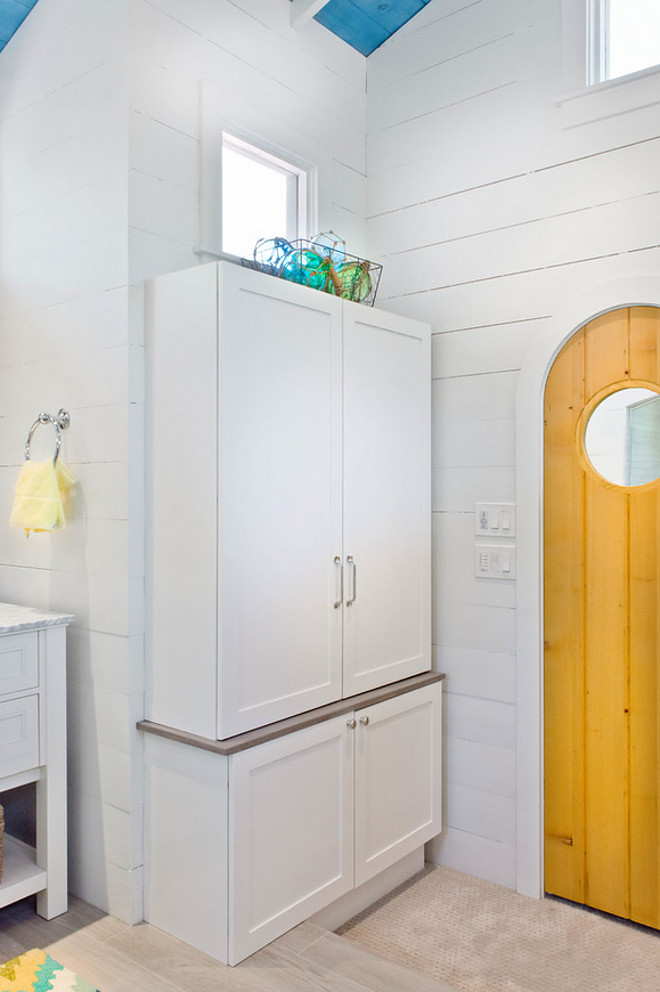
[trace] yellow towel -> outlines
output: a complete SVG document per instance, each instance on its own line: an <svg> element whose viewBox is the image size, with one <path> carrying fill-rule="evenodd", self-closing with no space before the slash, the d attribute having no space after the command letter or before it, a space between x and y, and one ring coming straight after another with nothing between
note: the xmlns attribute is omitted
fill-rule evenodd
<svg viewBox="0 0 660 992"><path fill-rule="evenodd" d="M52 458L42 462L24 461L17 483L14 502L10 518L10 525L24 528L27 537L31 531L51 531L65 526L65 505L67 496L76 480L59 459L54 465Z"/></svg>

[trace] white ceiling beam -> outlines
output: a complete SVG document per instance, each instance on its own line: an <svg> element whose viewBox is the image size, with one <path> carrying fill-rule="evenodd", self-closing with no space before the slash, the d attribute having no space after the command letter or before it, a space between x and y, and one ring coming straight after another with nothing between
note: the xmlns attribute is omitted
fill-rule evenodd
<svg viewBox="0 0 660 992"><path fill-rule="evenodd" d="M296 29L299 29L316 15L330 0L292 0L291 5L291 26Z"/></svg>

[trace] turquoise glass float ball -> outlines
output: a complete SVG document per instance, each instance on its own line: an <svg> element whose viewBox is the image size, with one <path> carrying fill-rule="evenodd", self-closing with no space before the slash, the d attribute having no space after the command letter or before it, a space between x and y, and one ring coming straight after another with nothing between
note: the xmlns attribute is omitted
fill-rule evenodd
<svg viewBox="0 0 660 992"><path fill-rule="evenodd" d="M320 255L308 249L296 249L289 254L282 265L281 272L282 277L290 281L298 283L317 289L324 289L327 279L328 265Z"/></svg>

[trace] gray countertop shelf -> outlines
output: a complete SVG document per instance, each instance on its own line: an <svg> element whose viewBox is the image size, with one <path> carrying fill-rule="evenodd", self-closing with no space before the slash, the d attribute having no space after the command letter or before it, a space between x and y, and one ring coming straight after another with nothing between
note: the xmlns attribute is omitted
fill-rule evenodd
<svg viewBox="0 0 660 992"><path fill-rule="evenodd" d="M326 705L244 733L224 740L215 740L147 720L137 722L137 728L142 731L226 756L245 750L352 711L361 709L445 679L444 673L427 672L350 697L335 701Z"/></svg>

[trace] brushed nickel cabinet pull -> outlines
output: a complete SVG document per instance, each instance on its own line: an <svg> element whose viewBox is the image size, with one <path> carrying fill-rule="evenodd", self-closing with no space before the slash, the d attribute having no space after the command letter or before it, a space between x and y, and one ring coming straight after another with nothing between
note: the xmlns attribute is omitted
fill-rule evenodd
<svg viewBox="0 0 660 992"><path fill-rule="evenodd" d="M352 555L348 555L346 559L347 564L351 567L352 574L351 579L351 595L346 601L346 606L349 607L353 605L356 599L357 591L357 568L355 560Z"/></svg>
<svg viewBox="0 0 660 992"><path fill-rule="evenodd" d="M335 610L341 607L343 600L343 568L341 558L340 556L335 556L333 560L336 570L338 567L339 583L339 593L338 597L333 604Z"/></svg>

